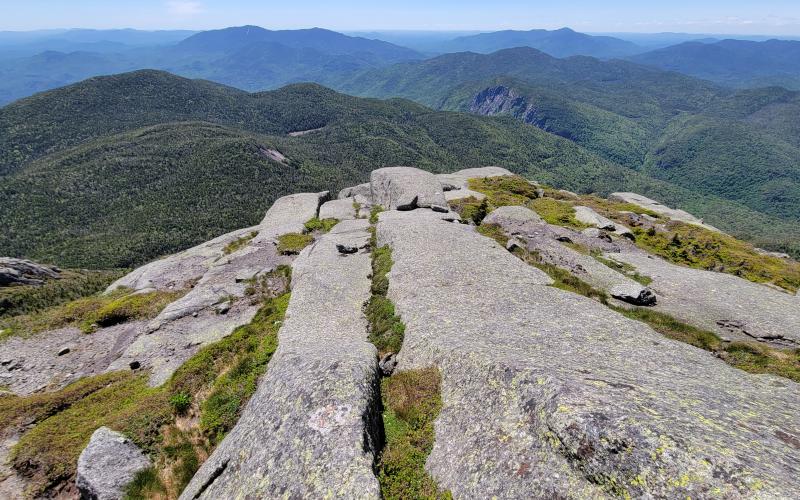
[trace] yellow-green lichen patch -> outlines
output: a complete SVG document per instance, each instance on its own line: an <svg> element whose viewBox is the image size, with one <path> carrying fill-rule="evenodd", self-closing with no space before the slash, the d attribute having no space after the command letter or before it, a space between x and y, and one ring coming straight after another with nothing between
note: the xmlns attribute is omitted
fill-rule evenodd
<svg viewBox="0 0 800 500"><path fill-rule="evenodd" d="M532 200L527 206L533 210L546 222L550 224L557 225L579 229L585 229L589 226L578 221L575 217L575 212L572 203L547 197Z"/></svg>

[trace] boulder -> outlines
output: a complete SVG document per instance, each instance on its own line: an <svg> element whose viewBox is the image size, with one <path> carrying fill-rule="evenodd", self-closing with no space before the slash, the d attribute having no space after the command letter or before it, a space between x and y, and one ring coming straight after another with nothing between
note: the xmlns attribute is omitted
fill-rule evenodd
<svg viewBox="0 0 800 500"><path fill-rule="evenodd" d="M497 208L486 216L482 223L485 224L497 224L502 226L509 231L513 231L514 227L532 223L543 223L543 221L537 213L525 207L519 206L503 206Z"/></svg>
<svg viewBox="0 0 800 500"><path fill-rule="evenodd" d="M337 245L360 247L368 243L370 237L367 220L349 220L340 223L313 245L303 250L293 265L292 293L285 319L279 333L279 346L237 424L206 461L181 495L181 499L258 498L380 498L380 489L372 468L381 443L379 375L376 349L367 339L367 321L361 308L370 295L371 256L367 253L340 255Z"/></svg>
<svg viewBox="0 0 800 500"><path fill-rule="evenodd" d="M118 500L124 497L124 487L132 481L138 472L151 466L151 461L140 449L123 435L106 427L100 427L92 435L89 443L79 457L77 467L76 484L83 498L101 500Z"/></svg>
<svg viewBox="0 0 800 500"><path fill-rule="evenodd" d="M442 410L434 424L436 436L426 467L442 489L450 490L455 498L527 498L532 497L601 498L611 494L641 498L730 497L790 498L796 496L800 483L796 466L800 457L795 435L800 425L800 385L784 379L748 374L697 348L665 338L642 323L627 318L590 299L546 285L551 281L534 267L525 264L487 238L433 218L418 220L385 216L377 222L378 243L391 245L393 263L388 294L405 325L405 338L397 370L438 366L442 377Z"/></svg>
<svg viewBox="0 0 800 500"><path fill-rule="evenodd" d="M355 201L355 198L350 197L346 198L328 201L323 204L320 208L319 215L319 219L329 219L348 220L358 218L362 214L357 213L354 205Z"/></svg>
<svg viewBox="0 0 800 500"><path fill-rule="evenodd" d="M630 192L616 192L609 195L609 200L634 204L670 219L697 225L716 232L721 232L716 228L704 223L702 220L683 210L670 208L654 200L639 194Z"/></svg>
<svg viewBox="0 0 800 500"><path fill-rule="evenodd" d="M655 294L647 287L637 284L630 283L616 285L610 288L609 293L613 298L635 305L642 306L652 306L656 304L657 300Z"/></svg>
<svg viewBox="0 0 800 500"><path fill-rule="evenodd" d="M355 186L342 189L338 194L338 199L350 198L353 197L362 196L366 198L371 200L371 185L369 182L361 184Z"/></svg>
<svg viewBox="0 0 800 500"><path fill-rule="evenodd" d="M426 171L410 167L388 167L374 170L371 175L371 198L374 204L380 205L387 209L394 210L412 210L416 208L429 208L434 209L441 208L447 211L447 201L444 196L442 185L434 175Z"/></svg>
<svg viewBox="0 0 800 500"><path fill-rule="evenodd" d="M589 207L581 206L574 206L575 218L580 222L597 228L603 230L613 232L618 235L630 238L633 238L633 234L626 226L617 223L599 214Z"/></svg>
<svg viewBox="0 0 800 500"><path fill-rule="evenodd" d="M474 178L482 178L514 175L513 173L502 167L491 166L483 167L463 169L449 174L440 174L436 175L437 179L442 183L444 191L458 190L468 188L468 180Z"/></svg>

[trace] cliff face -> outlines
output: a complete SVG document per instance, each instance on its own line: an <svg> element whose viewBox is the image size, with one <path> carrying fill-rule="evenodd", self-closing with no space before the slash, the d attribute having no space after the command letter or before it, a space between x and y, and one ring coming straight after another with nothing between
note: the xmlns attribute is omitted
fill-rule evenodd
<svg viewBox="0 0 800 500"><path fill-rule="evenodd" d="M401 490L404 495L450 493L456 498L649 497L789 498L800 489L800 314L796 292L800 282L800 263L762 254L684 213L627 192L609 200L550 189L493 166L438 175L403 166L374 170L370 182L344 190L331 202L324 193L298 194L278 200L261 223L139 268L113 284L106 293L124 299L183 290L151 317L140 316L82 334L74 324L0 342L3 381L11 392L64 395L66 383L85 377L134 371L155 390L193 398L189 416L159 416L167 426L205 431L220 384L248 367L212 354L245 329L264 324L264 305L283 292L277 271L292 266L291 293L283 318L269 321L277 347L238 398L227 432L208 441L202 465L183 490L181 498L342 496L374 499ZM507 88L496 88L475 102L484 113L535 111ZM192 386L180 381L201 363L220 368ZM6 424L5 434L27 436L42 425L34 418L33 429ZM147 449L155 464L171 463L157 443ZM117 428L103 416L89 432L104 424L128 434L134 427ZM153 402L136 408L146 420ZM138 434L132 441L149 446Z"/></svg>

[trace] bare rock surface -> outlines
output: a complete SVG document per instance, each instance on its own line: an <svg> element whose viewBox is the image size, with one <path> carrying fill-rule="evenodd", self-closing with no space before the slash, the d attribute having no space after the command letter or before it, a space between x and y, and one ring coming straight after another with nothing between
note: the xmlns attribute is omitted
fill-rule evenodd
<svg viewBox="0 0 800 500"><path fill-rule="evenodd" d="M780 378L749 375L696 348L664 338L645 325L618 315L595 301L545 285L551 281L538 270L523 263L490 240L460 226L430 218L394 217L382 213L378 225L378 243L391 245L394 264L390 274L389 294L406 326L406 336L399 358L398 370L436 365L442 373L443 408L435 424L436 440L426 466L443 489L449 489L456 498L565 498L596 498L624 490L634 497L743 497L790 498L800 489L800 448L796 444L800 418L800 385Z"/></svg>
<svg viewBox="0 0 800 500"><path fill-rule="evenodd" d="M77 328L69 327L41 333L28 338L10 337L0 343L0 385L6 385L13 392L20 395L25 395L44 390L58 389L81 378L102 373L144 330L146 326L144 322L130 322L101 329L91 334L84 334ZM59 354L67 349L67 353Z"/></svg>
<svg viewBox="0 0 800 500"><path fill-rule="evenodd" d="M319 219L327 219L332 218L340 220L350 220L369 215L366 209L362 215L361 209L357 212L354 204L357 201L352 197L328 201L323 204L320 208L319 215Z"/></svg>
<svg viewBox="0 0 800 500"><path fill-rule="evenodd" d="M371 199L371 184L368 182L362 184L342 189L338 195L338 199L350 198L354 198L360 196Z"/></svg>
<svg viewBox="0 0 800 500"><path fill-rule="evenodd" d="M494 210L485 217L483 221L484 224L495 224L500 225L505 229L512 231L516 228L531 224L543 223L541 217L535 212L525 207L519 206L503 206Z"/></svg>
<svg viewBox="0 0 800 500"><path fill-rule="evenodd" d="M470 198L474 198L478 200L482 200L487 197L482 193L470 190L471 189L463 188L462 189L448 190L444 192L445 198L448 202L463 199Z"/></svg>
<svg viewBox="0 0 800 500"><path fill-rule="evenodd" d="M152 289L165 290L178 290L183 289L202 277L214 262L223 255L223 249L227 244L256 230L257 226L236 230L186 250L149 263L138 268L114 282L108 287L107 293L123 286L134 290Z"/></svg>
<svg viewBox="0 0 800 500"><path fill-rule="evenodd" d="M623 225L615 222L599 214L589 207L581 206L575 206L574 209L575 213L575 217L579 222L598 228L598 229L610 231L622 236L628 236L632 235L630 229Z"/></svg>
<svg viewBox="0 0 800 500"><path fill-rule="evenodd" d="M372 171L370 181L372 202L387 209L412 210L416 208L440 208L446 211L447 203L443 193L443 187L434 174L426 171L411 167L387 167Z"/></svg>
<svg viewBox="0 0 800 500"><path fill-rule="evenodd" d="M715 332L726 337L742 340L756 339L777 345L800 347L800 310L796 296L725 273L700 270L672 264L658 257L653 256L631 245L620 253L606 254L606 257L632 265L642 274L654 279L649 286L658 296L657 309L695 326Z"/></svg>
<svg viewBox="0 0 800 500"><path fill-rule="evenodd" d="M704 223L702 220L683 210L668 207L652 199L636 193L626 192L616 192L609 196L609 200L634 204L671 219L697 225L713 231L720 232L717 228Z"/></svg>
<svg viewBox="0 0 800 500"><path fill-rule="evenodd" d="M379 487L372 468L381 437L376 434L380 427L377 351L367 340L367 322L361 308L370 295L371 259L369 253L341 254L336 245L363 247L369 240L367 220L343 221L317 242L303 250L293 265L292 294L284 323L279 333L279 347L238 423L202 467L182 494L181 499L206 498L380 498Z"/></svg>
<svg viewBox="0 0 800 500"><path fill-rule="evenodd" d="M98 500L118 500L124 497L124 487L132 481L137 472L150 466L152 462L140 449L123 435L106 427L100 427L93 433L89 443L78 458L76 484L83 498Z"/></svg>
<svg viewBox="0 0 800 500"><path fill-rule="evenodd" d="M58 279L60 276L60 270L56 267L39 264L29 260L7 257L0 257L0 287L14 285L38 285L43 284L45 279Z"/></svg>

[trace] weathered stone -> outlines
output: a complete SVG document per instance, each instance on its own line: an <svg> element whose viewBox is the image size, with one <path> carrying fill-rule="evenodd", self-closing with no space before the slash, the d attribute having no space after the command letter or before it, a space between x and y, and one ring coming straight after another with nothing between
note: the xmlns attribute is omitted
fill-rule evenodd
<svg viewBox="0 0 800 500"><path fill-rule="evenodd" d="M607 218L602 216L589 207L581 206L575 206L574 209L575 213L575 217L579 222L596 227L596 228L613 232L621 236L632 238L633 236L631 231L626 226L617 223Z"/></svg>
<svg viewBox="0 0 800 500"><path fill-rule="evenodd" d="M622 284L616 285L610 288L609 293L612 297L634 305L645 306L652 306L656 304L657 300L655 294L647 287L637 284L632 283L630 284Z"/></svg>
<svg viewBox="0 0 800 500"><path fill-rule="evenodd" d="M60 271L57 267L42 265L29 260L6 257L0 257L0 287L12 285L39 285L43 284L45 279L58 279L60 276Z"/></svg>
<svg viewBox="0 0 800 500"><path fill-rule="evenodd" d="M471 231L433 219L416 220L381 215L377 228L379 244L390 244L393 254L389 293L407 329L397 369L437 366L442 374L442 410L435 423L436 439L426 466L442 489L449 489L456 498L527 498L532 496L580 498L604 497L610 492L638 497L704 497L713 493L722 497L793 497L800 486L800 449L780 436L792 436L800 424L800 385L783 379L751 375L730 366L702 350L664 338L640 322L630 320L589 299L545 285L550 281L489 240ZM443 290L458 300L442 300Z"/></svg>
<svg viewBox="0 0 800 500"><path fill-rule="evenodd" d="M631 203L674 220L680 221L700 226L713 231L720 232L717 228L704 223L702 220L683 210L670 208L654 200L638 194L629 192L616 192L609 196L609 200L627 203Z"/></svg>
<svg viewBox="0 0 800 500"><path fill-rule="evenodd" d="M58 356L62 356L67 354L70 352L70 348L68 347L64 347L60 349L57 354Z"/></svg>
<svg viewBox="0 0 800 500"><path fill-rule="evenodd" d="M371 171L371 198L374 204L380 205L387 209L410 210L417 208L447 207L447 201L444 196L441 184L433 174L416 168L408 167L388 167Z"/></svg>
<svg viewBox="0 0 800 500"><path fill-rule="evenodd" d="M369 182L361 184L351 187L345 188L340 191L338 195L338 199L348 198L362 196L367 199L371 200L371 185Z"/></svg>
<svg viewBox="0 0 800 500"><path fill-rule="evenodd" d="M151 461L138 447L121 434L106 427L100 427L93 433L89 443L79 457L77 467L76 484L83 498L101 500L118 500L124 497L124 487L132 481L136 473L151 466Z"/></svg>
<svg viewBox="0 0 800 500"><path fill-rule="evenodd" d="M379 366L381 373L385 376L390 376L395 369L397 365L397 361L395 353L387 353L379 362Z"/></svg>
<svg viewBox="0 0 800 500"><path fill-rule="evenodd" d="M654 308L694 326L728 336L734 336L738 340L749 340L756 339L783 346L800 346L800 310L797 306L796 296L725 273L700 270L672 264L662 259L649 254L629 244L620 253L606 254L605 257L631 265L639 272L654 280L648 285L658 296L658 303ZM719 327L719 321L734 321L742 327L733 331Z"/></svg>
<svg viewBox="0 0 800 500"><path fill-rule="evenodd" d="M486 216L483 221L483 224L497 224L502 226L512 232L514 229L529 223L543 223L541 217L533 211L525 207L519 206L503 206L496 209Z"/></svg>
<svg viewBox="0 0 800 500"><path fill-rule="evenodd" d="M358 218L361 214L357 213L354 205L355 199L353 198L345 198L325 202L320 208L319 217L321 219L329 219L348 220Z"/></svg>
<svg viewBox="0 0 800 500"><path fill-rule="evenodd" d="M257 388L236 426L221 443L184 491L181 498L314 498L334 497L351 498L379 498L380 492L372 467L381 440L376 348L367 341L367 322L361 308L370 295L371 257L365 252L342 257L335 246L340 244L360 247L369 241L368 222L364 220L343 221L317 242L303 250L293 266L292 294L285 320L279 334L279 346Z"/></svg>
<svg viewBox="0 0 800 500"><path fill-rule="evenodd" d="M504 168L493 166L470 168L461 170L448 174L437 174L436 177L442 185L445 192L459 190L464 190L468 188L468 183L469 179L494 177L515 175L513 173Z"/></svg>

